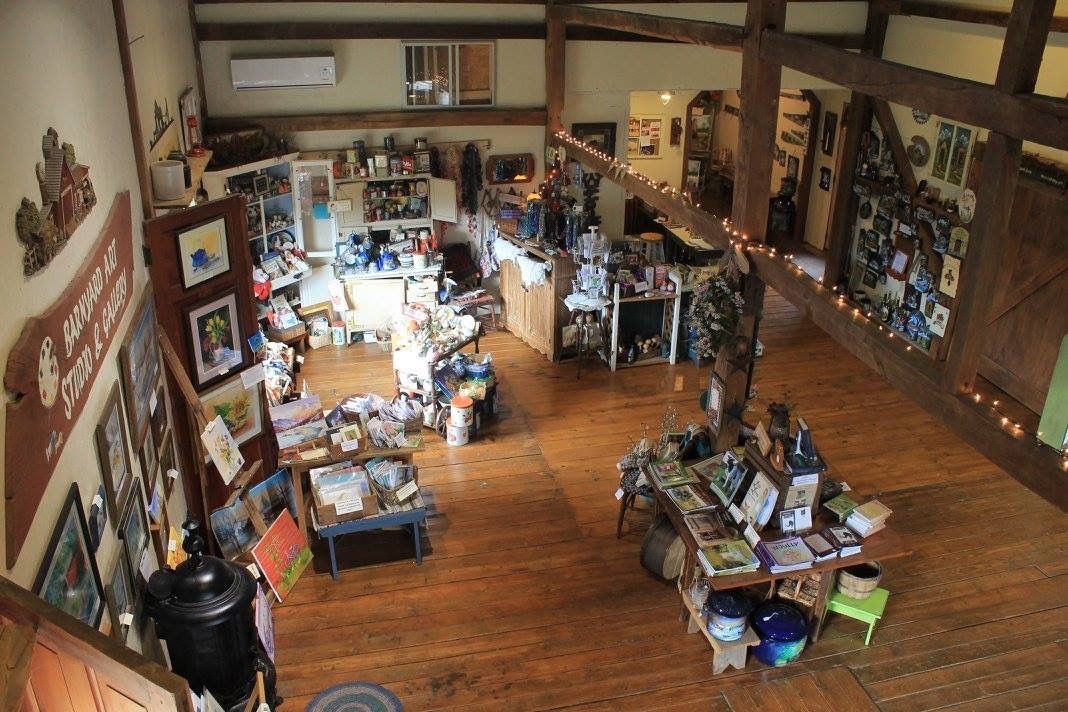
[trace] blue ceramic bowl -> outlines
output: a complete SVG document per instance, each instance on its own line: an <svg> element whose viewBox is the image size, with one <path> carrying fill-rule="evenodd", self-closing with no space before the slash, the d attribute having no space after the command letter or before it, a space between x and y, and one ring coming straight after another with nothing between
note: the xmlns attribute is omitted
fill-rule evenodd
<svg viewBox="0 0 1068 712"><path fill-rule="evenodd" d="M808 624L803 614L796 608L784 603L774 602L760 606L752 615L752 624L762 642L751 650L759 660L767 665L775 667L786 665L797 659L803 651L808 633Z"/></svg>

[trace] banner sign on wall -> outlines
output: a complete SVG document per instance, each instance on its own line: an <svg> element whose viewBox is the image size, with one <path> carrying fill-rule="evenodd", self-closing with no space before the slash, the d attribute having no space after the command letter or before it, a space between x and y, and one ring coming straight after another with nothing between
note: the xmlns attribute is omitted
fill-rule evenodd
<svg viewBox="0 0 1068 712"><path fill-rule="evenodd" d="M133 242L130 193L118 193L98 241L60 297L42 314L29 320L9 355L3 384L14 399L7 404L5 469L6 567L14 566L47 485L82 410L133 295Z"/></svg>

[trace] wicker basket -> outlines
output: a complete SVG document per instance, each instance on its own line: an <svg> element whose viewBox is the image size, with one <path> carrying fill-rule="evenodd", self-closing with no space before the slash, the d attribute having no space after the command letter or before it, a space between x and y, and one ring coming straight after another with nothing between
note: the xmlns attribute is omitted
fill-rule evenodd
<svg viewBox="0 0 1068 712"><path fill-rule="evenodd" d="M389 489L377 482L373 476L368 477L374 490L384 504L389 507L397 507L399 503L396 492L406 486L408 482L403 483L395 488ZM410 465L413 472L413 478L409 481L414 481L418 486L418 467L414 465ZM409 497L404 501L408 501Z"/></svg>
<svg viewBox="0 0 1068 712"><path fill-rule="evenodd" d="M855 599L865 599L871 596L880 582L883 572L881 564L877 562L864 563L842 569L838 576L837 588L844 596Z"/></svg>
<svg viewBox="0 0 1068 712"><path fill-rule="evenodd" d="M273 341L280 342L288 342L306 334L306 326L302 321L295 326L284 329L278 329L272 327L268 329L268 338Z"/></svg>

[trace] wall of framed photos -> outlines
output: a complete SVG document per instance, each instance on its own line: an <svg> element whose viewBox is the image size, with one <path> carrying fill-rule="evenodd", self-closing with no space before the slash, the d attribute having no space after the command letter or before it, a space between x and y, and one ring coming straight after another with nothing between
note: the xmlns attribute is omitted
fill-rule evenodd
<svg viewBox="0 0 1068 712"><path fill-rule="evenodd" d="M152 530L180 526L186 510L181 476L168 478L175 454L168 394L160 377L162 369L153 359L154 319L145 317L147 274L141 252L140 198L112 8L110 0L69 0L54 3L20 3L5 9L0 48L10 91L21 98L18 110L11 112L0 140L6 171L0 186L0 208L11 222L24 197L42 203L34 168L42 159L41 135L51 126L77 149L77 161L90 167L98 204L51 262L30 278L23 275L23 249L10 229L0 244L0 297L6 317L0 325L0 358L6 363L26 321L55 303L98 244L113 204L128 209L133 263L122 319L110 326L114 338L95 357L95 381L80 397L85 404L66 436L15 561L0 574L46 598L67 598L67 611L140 651L143 632L136 621L129 624L112 603L133 600L143 555L145 570L155 570L166 550ZM55 27L66 27L62 42L44 40ZM0 528L7 530L6 510L0 507ZM7 433L7 409L0 420L0 433ZM8 559L4 537L0 537L1 561ZM65 589L62 580L72 574L78 582ZM129 202L116 201L123 191L130 191Z"/></svg>

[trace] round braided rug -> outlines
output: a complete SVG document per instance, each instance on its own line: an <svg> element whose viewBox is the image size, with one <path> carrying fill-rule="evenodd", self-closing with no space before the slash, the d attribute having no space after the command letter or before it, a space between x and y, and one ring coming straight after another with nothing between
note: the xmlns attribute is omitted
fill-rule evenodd
<svg viewBox="0 0 1068 712"><path fill-rule="evenodd" d="M402 712L403 707L399 699L391 692L385 688L374 684L362 682L350 682L334 686L320 693L308 703L305 712Z"/></svg>

